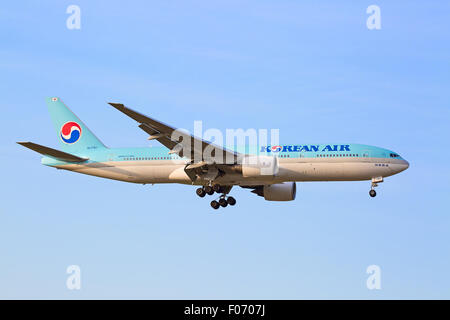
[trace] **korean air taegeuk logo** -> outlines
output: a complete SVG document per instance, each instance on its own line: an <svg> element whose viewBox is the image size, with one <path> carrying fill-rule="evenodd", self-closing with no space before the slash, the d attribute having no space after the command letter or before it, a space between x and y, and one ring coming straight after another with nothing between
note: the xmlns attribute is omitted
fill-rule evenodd
<svg viewBox="0 0 450 320"><path fill-rule="evenodd" d="M60 136L63 142L68 144L72 144L76 142L80 139L82 131L81 127L78 123L71 121L67 122L63 125L62 126L60 130Z"/></svg>

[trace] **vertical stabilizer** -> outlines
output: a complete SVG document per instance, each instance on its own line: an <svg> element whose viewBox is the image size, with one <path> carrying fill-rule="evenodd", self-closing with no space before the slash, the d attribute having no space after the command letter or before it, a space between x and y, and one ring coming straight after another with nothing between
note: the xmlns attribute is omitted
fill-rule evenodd
<svg viewBox="0 0 450 320"><path fill-rule="evenodd" d="M58 97L46 98L47 105L58 136L58 138L62 146L63 151L73 153L83 153L106 147L89 129Z"/></svg>

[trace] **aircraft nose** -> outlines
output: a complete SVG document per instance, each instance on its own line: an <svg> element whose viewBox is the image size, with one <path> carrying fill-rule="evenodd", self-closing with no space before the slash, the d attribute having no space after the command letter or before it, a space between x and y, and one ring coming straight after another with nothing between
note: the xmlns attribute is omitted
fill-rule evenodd
<svg viewBox="0 0 450 320"><path fill-rule="evenodd" d="M401 166L401 168L399 172L403 171L409 168L409 162L407 160L403 160Z"/></svg>

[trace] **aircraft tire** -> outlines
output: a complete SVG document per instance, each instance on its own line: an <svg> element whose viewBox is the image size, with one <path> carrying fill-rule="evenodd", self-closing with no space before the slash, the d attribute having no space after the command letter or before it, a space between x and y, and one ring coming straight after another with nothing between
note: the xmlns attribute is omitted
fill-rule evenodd
<svg viewBox="0 0 450 320"><path fill-rule="evenodd" d="M212 187L210 186L206 186L205 188L205 192L209 195L215 194L214 193L214 191Z"/></svg>
<svg viewBox="0 0 450 320"><path fill-rule="evenodd" d="M229 204L228 203L224 198L220 198L222 199L219 199L218 204L219 202L220 206L225 207Z"/></svg>
<svg viewBox="0 0 450 320"><path fill-rule="evenodd" d="M237 203L236 202L235 198L230 196L230 197L227 198L227 203L232 206L233 206Z"/></svg>
<svg viewBox="0 0 450 320"><path fill-rule="evenodd" d="M213 209L217 209L221 206L220 205L217 201L213 200L210 204Z"/></svg>
<svg viewBox="0 0 450 320"><path fill-rule="evenodd" d="M205 190L202 188L197 188L196 191L196 193L198 196L203 198L206 194Z"/></svg>

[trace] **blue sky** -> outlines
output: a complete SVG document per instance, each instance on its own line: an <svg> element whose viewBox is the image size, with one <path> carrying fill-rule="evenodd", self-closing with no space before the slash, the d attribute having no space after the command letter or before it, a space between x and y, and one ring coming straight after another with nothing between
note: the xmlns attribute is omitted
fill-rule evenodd
<svg viewBox="0 0 450 320"><path fill-rule="evenodd" d="M450 4L446 1L379 1L375 2L333 1L132 1L125 6L119 1L25 1L0 5L0 73L1 111L0 159L3 166L0 209L0 298L188 298L253 298L257 299L360 298L450 298L449 170L447 161L449 153L450 61ZM298 183L297 200L285 203L270 203L244 189L232 189L238 205L214 212L206 199L198 199L192 186L174 185L141 186L80 175L40 166L40 156L17 145L15 141L29 140L56 148L59 144L43 100L48 96L60 96L106 145L113 147L150 145L135 123L106 104L107 100L121 102L169 124L193 130L193 120L202 120L204 128L280 128L281 143L291 144L335 142L364 143L395 150L411 163L410 169L381 183L376 199L368 197L370 182ZM66 289L66 267L73 264L81 266L82 288L77 292ZM380 265L382 290L366 289L366 267L373 264ZM81 7L81 30L66 29L66 8L73 3ZM373 3L381 7L382 30L368 30L366 8Z"/></svg>

